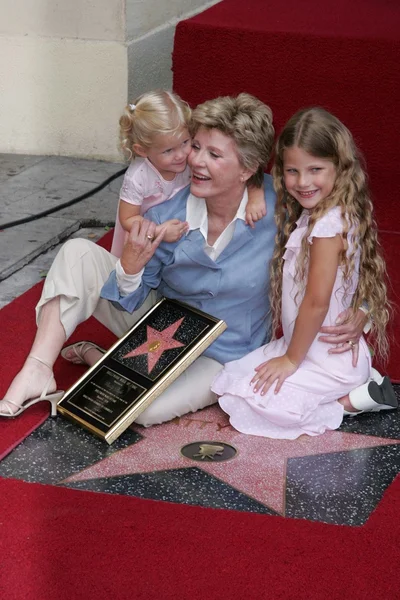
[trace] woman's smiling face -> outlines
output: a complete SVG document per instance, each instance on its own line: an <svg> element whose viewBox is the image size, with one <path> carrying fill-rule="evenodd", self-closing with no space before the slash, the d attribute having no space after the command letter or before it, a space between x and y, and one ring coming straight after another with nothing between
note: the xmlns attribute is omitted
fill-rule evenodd
<svg viewBox="0 0 400 600"><path fill-rule="evenodd" d="M200 126L192 141L192 148L188 158L188 163L192 170L191 193L195 196L207 199L231 194L232 192L237 194L241 186L244 190L245 181L252 174L240 164L236 142L230 137L216 129L208 129Z"/></svg>

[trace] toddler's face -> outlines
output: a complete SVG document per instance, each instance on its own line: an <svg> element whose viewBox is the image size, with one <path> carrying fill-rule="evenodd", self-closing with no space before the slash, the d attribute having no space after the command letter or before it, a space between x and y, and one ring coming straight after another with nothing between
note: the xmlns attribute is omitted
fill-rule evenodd
<svg viewBox="0 0 400 600"><path fill-rule="evenodd" d="M189 131L184 127L178 134L172 135L160 134L155 136L153 144L146 152L147 157L165 180L173 180L176 174L184 171L187 165L187 158L191 148L190 141Z"/></svg>
<svg viewBox="0 0 400 600"><path fill-rule="evenodd" d="M284 149L283 158L283 175L285 186L289 194L299 202L303 208L311 210L331 193L336 179L336 168L333 162L327 159L316 157L296 146Z"/></svg>

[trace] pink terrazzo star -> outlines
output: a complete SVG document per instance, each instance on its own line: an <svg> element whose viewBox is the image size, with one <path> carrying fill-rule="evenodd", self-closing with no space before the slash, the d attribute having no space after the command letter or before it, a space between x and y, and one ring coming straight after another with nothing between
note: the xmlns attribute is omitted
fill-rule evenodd
<svg viewBox="0 0 400 600"><path fill-rule="evenodd" d="M147 354L148 366L148 374L152 371L165 350L172 349L186 345L172 338L185 318L183 317L163 330L159 331L147 325L147 341L143 344L127 354L122 358L127 358L145 354Z"/></svg>
<svg viewBox="0 0 400 600"><path fill-rule="evenodd" d="M400 440L388 439L364 435L333 431L315 437L303 436L295 440L278 440L241 434L230 426L227 415L220 409L218 404L198 412L187 415L165 424L151 427L147 429L134 425L132 428L143 436L142 440L65 480L64 483L106 477L151 472L195 466L230 485L281 514L285 514L286 468L288 459L293 458L389 445L399 444ZM183 456L180 451L185 444L204 440L229 443L238 450L237 456L232 460L224 462L196 462Z"/></svg>

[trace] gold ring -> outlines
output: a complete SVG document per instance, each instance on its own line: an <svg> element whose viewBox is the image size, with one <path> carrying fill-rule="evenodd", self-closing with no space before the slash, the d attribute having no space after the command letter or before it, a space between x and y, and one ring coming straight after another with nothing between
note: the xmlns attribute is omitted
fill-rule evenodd
<svg viewBox="0 0 400 600"><path fill-rule="evenodd" d="M145 236L151 241L154 239L154 236L150 235Z"/></svg>
<svg viewBox="0 0 400 600"><path fill-rule="evenodd" d="M352 349L355 345L355 343L353 341L349 340L347 342L350 346Z"/></svg>

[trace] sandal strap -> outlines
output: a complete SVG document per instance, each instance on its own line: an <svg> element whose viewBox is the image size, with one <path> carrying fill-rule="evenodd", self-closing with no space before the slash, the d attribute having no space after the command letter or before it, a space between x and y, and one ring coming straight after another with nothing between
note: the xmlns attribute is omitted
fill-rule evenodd
<svg viewBox="0 0 400 600"><path fill-rule="evenodd" d="M31 358L46 366L52 371L53 367L51 364L43 359L32 354L29 354L27 358Z"/></svg>
<svg viewBox="0 0 400 600"><path fill-rule="evenodd" d="M40 399L45 399L45 398L48 394L48 392L50 385L53 381L55 381L53 373L51 373L51 374L43 389L43 390L40 396Z"/></svg>
<svg viewBox="0 0 400 600"><path fill-rule="evenodd" d="M15 414L15 411L13 411L10 405L12 405L19 409L21 408L21 406L8 399L4 399L1 401L5 403L5 407L10 415L10 416Z"/></svg>
<svg viewBox="0 0 400 600"><path fill-rule="evenodd" d="M30 354L29 353L28 357L33 359L44 365L50 369L51 373L50 377L49 378L44 386L42 393L41 393L39 399L43 399L47 396L49 388L54 379L53 369L52 365L43 359L34 355Z"/></svg>
<svg viewBox="0 0 400 600"><path fill-rule="evenodd" d="M97 350L101 351L99 347L95 344L89 341L82 341L70 346L70 348L74 353L76 357L86 364L85 355L91 350Z"/></svg>
<svg viewBox="0 0 400 600"><path fill-rule="evenodd" d="M83 361L85 356L90 350L97 349L97 348L93 343L89 342L83 342L82 346L80 350L80 357L81 357Z"/></svg>

